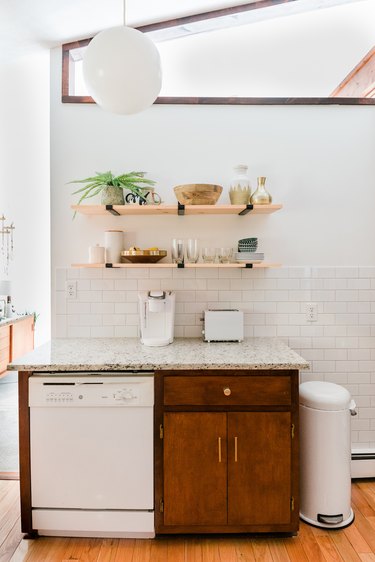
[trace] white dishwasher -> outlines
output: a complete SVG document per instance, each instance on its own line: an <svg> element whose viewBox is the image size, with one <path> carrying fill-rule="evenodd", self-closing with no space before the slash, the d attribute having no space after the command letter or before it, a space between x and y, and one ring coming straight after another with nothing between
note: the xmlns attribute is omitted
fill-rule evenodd
<svg viewBox="0 0 375 562"><path fill-rule="evenodd" d="M152 372L104 374L91 373L38 374L29 377L31 471L31 496L33 529L44 535L67 536L128 537L149 538L154 537L153 452L153 426L154 378Z"/></svg>

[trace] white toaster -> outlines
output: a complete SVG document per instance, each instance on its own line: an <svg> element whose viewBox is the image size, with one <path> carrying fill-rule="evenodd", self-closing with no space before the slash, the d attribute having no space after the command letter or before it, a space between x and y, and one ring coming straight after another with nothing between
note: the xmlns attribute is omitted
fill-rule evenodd
<svg viewBox="0 0 375 562"><path fill-rule="evenodd" d="M204 310L204 326L202 331L204 341L234 341L241 342L244 338L244 321L243 312L235 309L223 309L219 310Z"/></svg>

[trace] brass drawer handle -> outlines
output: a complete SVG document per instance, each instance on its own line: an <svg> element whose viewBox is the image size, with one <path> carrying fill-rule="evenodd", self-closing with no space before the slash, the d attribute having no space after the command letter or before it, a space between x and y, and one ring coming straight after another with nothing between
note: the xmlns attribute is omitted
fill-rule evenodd
<svg viewBox="0 0 375 562"><path fill-rule="evenodd" d="M227 387L223 389L224 395L226 396L230 396L231 394L231 389L228 387Z"/></svg>
<svg viewBox="0 0 375 562"><path fill-rule="evenodd" d="M238 436L234 437L234 461L237 462L238 462Z"/></svg>
<svg viewBox="0 0 375 562"><path fill-rule="evenodd" d="M218 462L220 463L222 462L222 458L221 441L221 437L219 437L218 440Z"/></svg>

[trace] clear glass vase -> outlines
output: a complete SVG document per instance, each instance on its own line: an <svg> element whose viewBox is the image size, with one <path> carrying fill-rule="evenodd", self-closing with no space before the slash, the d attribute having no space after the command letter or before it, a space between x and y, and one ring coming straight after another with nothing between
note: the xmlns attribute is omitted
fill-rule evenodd
<svg viewBox="0 0 375 562"><path fill-rule="evenodd" d="M250 204L256 204L260 205L265 204L270 204L272 201L272 197L268 192L265 187L266 177L257 177L257 188L250 198Z"/></svg>
<svg viewBox="0 0 375 562"><path fill-rule="evenodd" d="M229 195L231 204L236 205L246 204L250 203L251 187L249 178L247 174L248 166L244 165L238 165L234 167L234 176L230 183Z"/></svg>

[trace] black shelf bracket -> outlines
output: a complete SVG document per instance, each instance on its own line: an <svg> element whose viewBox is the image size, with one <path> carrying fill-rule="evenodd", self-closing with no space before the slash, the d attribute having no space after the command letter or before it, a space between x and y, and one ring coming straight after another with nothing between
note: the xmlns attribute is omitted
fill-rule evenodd
<svg viewBox="0 0 375 562"><path fill-rule="evenodd" d="M118 216L120 216L120 213L114 209L113 210L113 205L105 205L106 211L113 215Z"/></svg>
<svg viewBox="0 0 375 562"><path fill-rule="evenodd" d="M245 266L245 268L253 268L253 264L251 263L246 263Z"/></svg>
<svg viewBox="0 0 375 562"><path fill-rule="evenodd" d="M184 268L185 267L184 263L178 263L177 266L177 268Z"/></svg>
<svg viewBox="0 0 375 562"><path fill-rule="evenodd" d="M185 205L181 204L178 201L178 215L181 216L185 215Z"/></svg>
<svg viewBox="0 0 375 562"><path fill-rule="evenodd" d="M247 204L245 209L242 210L239 214L239 216L248 214L249 212L253 210L253 205L251 204Z"/></svg>
<svg viewBox="0 0 375 562"><path fill-rule="evenodd" d="M108 268L113 268L113 264L111 263L105 263L105 267Z"/></svg>

